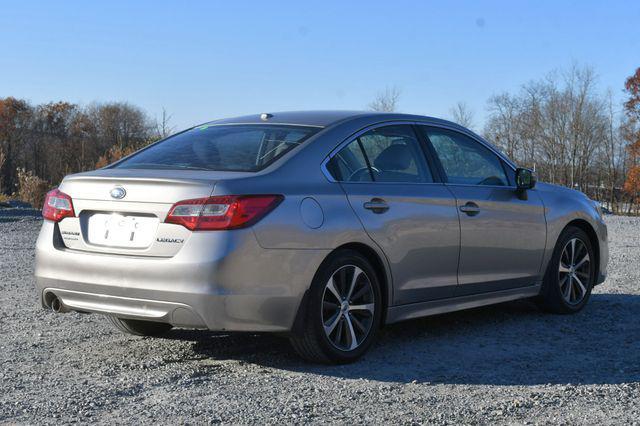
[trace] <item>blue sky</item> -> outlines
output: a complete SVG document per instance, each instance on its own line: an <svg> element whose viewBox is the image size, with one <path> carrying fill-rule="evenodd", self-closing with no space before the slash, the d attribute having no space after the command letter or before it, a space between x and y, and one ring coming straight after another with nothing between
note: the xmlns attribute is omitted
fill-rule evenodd
<svg viewBox="0 0 640 426"><path fill-rule="evenodd" d="M179 129L216 118L256 112L301 109L364 109L377 92L394 85L401 90L400 111L445 117L456 102L465 101L475 113L476 128L483 124L487 98L496 93L518 90L519 85L575 63L595 67L603 91L610 87L621 101L624 79L640 66L640 1L404 1L294 1L222 2L172 1L3 1L0 17L0 97L16 96L36 103L61 100L86 104L95 101L130 101L158 117L164 106L173 116L173 124Z"/></svg>

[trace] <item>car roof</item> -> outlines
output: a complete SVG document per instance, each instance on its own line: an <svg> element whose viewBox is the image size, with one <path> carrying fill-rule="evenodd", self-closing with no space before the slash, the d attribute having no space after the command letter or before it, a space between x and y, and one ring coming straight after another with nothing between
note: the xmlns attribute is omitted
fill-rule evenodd
<svg viewBox="0 0 640 426"><path fill-rule="evenodd" d="M400 120L411 120L442 123L457 127L460 127L454 123L431 117L408 114L367 111L320 110L316 111L303 111L265 112L260 114L256 114L222 119L212 121L205 124L283 124L307 126L328 127L343 122L355 119L364 119L369 118L381 121Z"/></svg>

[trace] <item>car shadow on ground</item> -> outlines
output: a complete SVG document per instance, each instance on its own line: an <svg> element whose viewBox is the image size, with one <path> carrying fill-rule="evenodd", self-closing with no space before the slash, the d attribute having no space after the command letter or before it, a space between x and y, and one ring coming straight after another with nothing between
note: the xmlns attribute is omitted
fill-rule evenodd
<svg viewBox="0 0 640 426"><path fill-rule="evenodd" d="M640 312L640 296L625 294L595 294L582 312L575 315L552 315L541 312L530 301L519 301L398 323L384 328L377 342L361 361L348 365L328 366L305 363L296 356L286 339L274 335L236 334L227 335L216 333L181 330L174 330L168 338L193 341L192 350L200 356L215 359L235 359L277 369L329 376L406 383L490 384L498 385L569 384L614 384L640 381L640 322L637 317Z"/></svg>

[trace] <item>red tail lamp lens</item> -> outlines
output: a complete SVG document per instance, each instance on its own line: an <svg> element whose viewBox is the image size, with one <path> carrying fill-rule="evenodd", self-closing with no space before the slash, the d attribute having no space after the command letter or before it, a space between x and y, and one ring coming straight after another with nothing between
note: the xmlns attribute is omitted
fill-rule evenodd
<svg viewBox="0 0 640 426"><path fill-rule="evenodd" d="M219 196L181 201L173 205L165 221L167 223L180 224L191 230L197 231L204 230L223 230L243 228L256 223L276 207L283 199L283 195L231 195L227 196Z"/></svg>
<svg viewBox="0 0 640 426"><path fill-rule="evenodd" d="M47 193L42 210L42 214L45 219L58 222L67 217L75 217L72 200L70 196L56 189L55 189Z"/></svg>

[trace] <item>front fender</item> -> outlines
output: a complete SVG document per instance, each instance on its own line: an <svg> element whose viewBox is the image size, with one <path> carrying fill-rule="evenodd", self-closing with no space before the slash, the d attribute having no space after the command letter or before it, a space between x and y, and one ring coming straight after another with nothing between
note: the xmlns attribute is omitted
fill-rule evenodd
<svg viewBox="0 0 640 426"><path fill-rule="evenodd" d="M608 242L607 227L601 214L592 201L580 192L563 187L547 184L539 184L536 189L541 197L544 204L545 216L547 224L547 240L543 263L543 272L546 271L548 265L551 260L556 243L563 230L570 224L574 224L585 229L592 239L593 247L598 258L597 283L603 282L606 276L608 259Z"/></svg>

